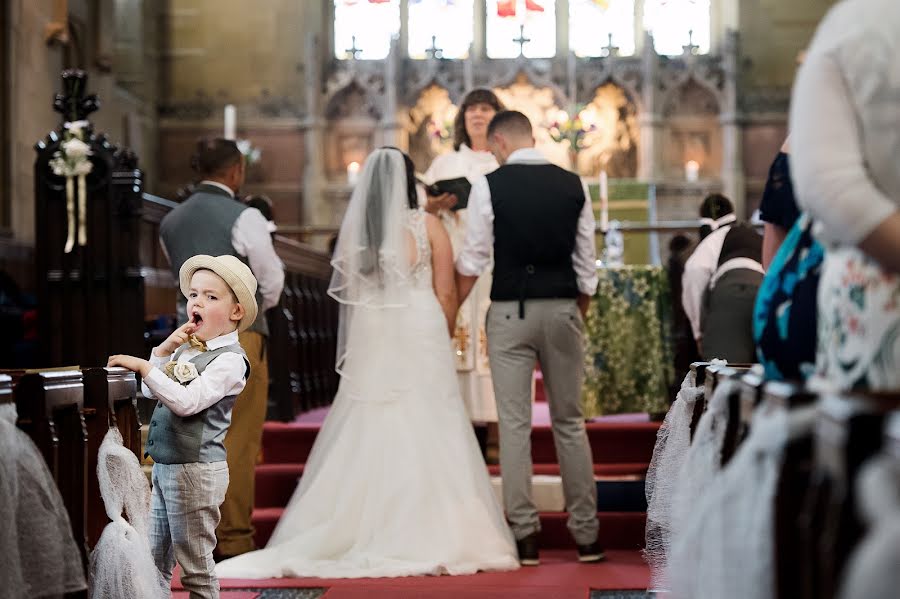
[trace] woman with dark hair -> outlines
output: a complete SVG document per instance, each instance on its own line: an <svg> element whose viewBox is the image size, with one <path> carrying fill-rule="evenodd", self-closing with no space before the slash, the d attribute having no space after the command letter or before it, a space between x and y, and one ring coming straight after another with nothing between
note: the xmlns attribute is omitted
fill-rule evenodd
<svg viewBox="0 0 900 599"><path fill-rule="evenodd" d="M302 577L343 578L470 574L480 570L510 570L518 568L515 545L496 496L459 395L448 331L456 315L457 299L451 243L440 221L417 206L410 162L395 148L380 148L367 158L346 210L332 261L333 273L328 292L339 304L340 313L336 369L342 377L336 397L313 447L299 484L266 547L217 564L219 577L238 578Z"/></svg>
<svg viewBox="0 0 900 599"><path fill-rule="evenodd" d="M484 323L488 306L491 283L490 273L486 273L480 279L458 314L453 340L459 382L465 404L473 422L497 423L497 414L485 343ZM472 181L495 170L499 165L488 148L487 135L488 125L496 113L505 108L494 93L487 89L474 89L465 96L454 123L454 152L436 157L424 175L428 182L463 177ZM448 193L437 197L428 196L425 206L426 211L440 216L451 238L455 258L461 250L466 227L466 210L451 211L457 199Z"/></svg>

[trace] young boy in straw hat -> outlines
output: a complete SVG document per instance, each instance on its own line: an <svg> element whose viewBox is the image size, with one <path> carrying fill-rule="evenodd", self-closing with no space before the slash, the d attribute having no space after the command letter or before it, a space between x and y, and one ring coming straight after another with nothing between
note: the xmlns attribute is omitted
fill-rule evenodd
<svg viewBox="0 0 900 599"><path fill-rule="evenodd" d="M257 282L249 267L234 256L197 255L185 261L179 273L181 291L186 296L189 321L153 350L149 361L126 355L110 356L108 366L123 366L141 375L143 395L160 400L152 416L146 451L153 459L150 543L156 565L170 584L176 559L182 568L181 581L193 599L219 597L219 585L214 570L215 529L220 519L219 509L228 486L229 477L223 440L229 427L234 400L244 388L249 371L249 362L238 341L238 334L254 322L258 310L255 298Z"/></svg>

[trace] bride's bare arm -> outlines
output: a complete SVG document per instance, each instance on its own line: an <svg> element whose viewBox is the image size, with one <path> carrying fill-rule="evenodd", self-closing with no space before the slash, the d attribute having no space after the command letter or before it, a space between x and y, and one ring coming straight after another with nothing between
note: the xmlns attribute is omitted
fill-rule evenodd
<svg viewBox="0 0 900 599"><path fill-rule="evenodd" d="M449 237L440 219L430 214L426 214L426 226L432 250L433 288L446 317L449 332L452 337L455 326L456 315L458 308L458 301L453 260L453 251Z"/></svg>

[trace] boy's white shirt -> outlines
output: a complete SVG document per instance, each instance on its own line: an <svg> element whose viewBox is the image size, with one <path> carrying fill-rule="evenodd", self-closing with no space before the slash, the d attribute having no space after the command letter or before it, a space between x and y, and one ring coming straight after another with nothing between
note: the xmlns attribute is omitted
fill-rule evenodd
<svg viewBox="0 0 900 599"><path fill-rule="evenodd" d="M152 352L149 361L152 368L142 382L142 392L146 397L158 399L176 415L184 417L199 413L227 396L237 395L244 389L246 382L244 377L246 366L243 356L232 352L227 352L220 355L207 366L199 376L186 385L182 385L168 377L164 371L165 364L173 359L174 354L164 357L157 357ZM238 331L235 331L206 341L208 351L239 343ZM186 363L202 352L198 349L190 347L179 356L178 363Z"/></svg>

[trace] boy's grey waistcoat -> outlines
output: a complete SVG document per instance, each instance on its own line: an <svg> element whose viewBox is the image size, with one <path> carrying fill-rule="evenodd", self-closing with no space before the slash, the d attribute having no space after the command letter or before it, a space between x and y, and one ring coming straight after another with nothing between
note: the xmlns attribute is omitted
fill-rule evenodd
<svg viewBox="0 0 900 599"><path fill-rule="evenodd" d="M185 417L177 416L160 401L153 412L150 424L146 452L155 462L163 464L176 464L198 462L214 462L226 460L226 452L223 442L231 421L232 409L237 396L233 395L224 398L199 413ZM243 357L247 366L245 378L249 375L249 364L245 353L239 344L232 345L200 353L190 360L201 374L217 356L227 352L237 353ZM189 345L183 345L176 351L175 361Z"/></svg>

